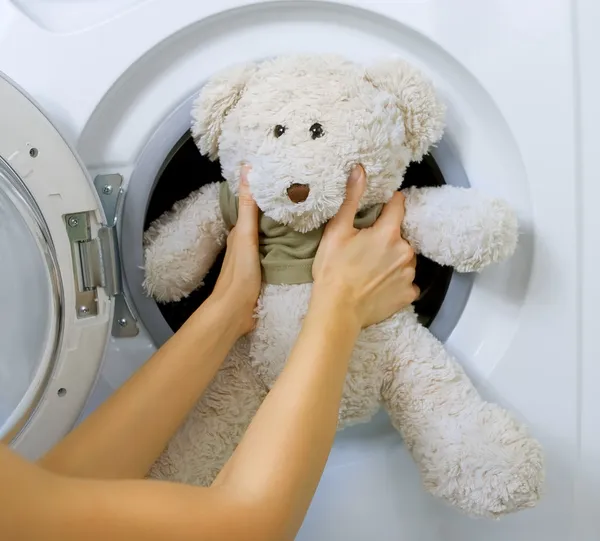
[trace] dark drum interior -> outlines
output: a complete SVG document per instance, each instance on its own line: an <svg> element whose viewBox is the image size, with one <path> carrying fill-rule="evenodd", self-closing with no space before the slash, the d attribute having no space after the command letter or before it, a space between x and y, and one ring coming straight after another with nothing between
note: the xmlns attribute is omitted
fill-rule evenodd
<svg viewBox="0 0 600 541"><path fill-rule="evenodd" d="M144 228L146 229L152 221L171 208L174 203L182 199L205 184L222 180L219 162L212 162L206 157L201 155L188 132L168 157L159 175L148 206ZM438 312L444 299L453 272L451 268L441 266L422 256L418 256L416 282L422 290L421 298L414 305L423 325L429 326ZM221 253L205 279L205 285L180 302L158 304L159 309L172 330L176 331L205 299L211 293L222 264L224 254ZM407 170L403 187L416 186L439 186L445 184L443 176L434 159L428 154L421 162L411 164Z"/></svg>

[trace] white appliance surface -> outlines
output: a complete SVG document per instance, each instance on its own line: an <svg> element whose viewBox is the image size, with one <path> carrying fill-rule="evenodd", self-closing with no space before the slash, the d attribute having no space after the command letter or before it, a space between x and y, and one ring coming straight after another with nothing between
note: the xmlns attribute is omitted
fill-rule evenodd
<svg viewBox="0 0 600 541"><path fill-rule="evenodd" d="M506 197L519 212L522 229L520 247L513 260L475 276L467 304L446 342L476 381L484 395L518 412L545 447L547 462L546 494L537 508L495 522L466 518L425 495L412 460L385 419L339 434L323 478L298 539L344 541L409 539L427 541L589 541L600 538L600 466L600 399L594 383L600 381L595 310L599 295L594 244L600 221L595 173L598 136L600 78L592 56L600 45L596 29L600 8L593 0L384 0L254 2L247 0L197 1L175 0L0 0L0 70L33 97L82 159L90 175L121 173L128 196L137 189L130 180L143 164L144 150L211 74L227 65L292 52L336 52L364 62L391 55L402 55L429 73L450 108L444 144L473 187ZM85 412L89 412L126 379L156 348L140 317L138 336L127 338L108 337L102 370ZM136 227L123 216L121 228ZM166 157L170 146L158 150Z"/></svg>

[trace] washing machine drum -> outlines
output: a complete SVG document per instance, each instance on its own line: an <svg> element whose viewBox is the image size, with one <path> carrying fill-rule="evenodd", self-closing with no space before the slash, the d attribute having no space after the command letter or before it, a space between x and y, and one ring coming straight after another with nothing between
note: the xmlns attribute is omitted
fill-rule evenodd
<svg viewBox="0 0 600 541"><path fill-rule="evenodd" d="M105 216L93 186L75 154L34 103L8 79L0 74L0 294L1 311L0 340L0 440L11 444L27 456L36 457L59 439L73 426L93 385L101 362L113 311L106 263L101 256L111 240L111 228L105 225Z"/></svg>

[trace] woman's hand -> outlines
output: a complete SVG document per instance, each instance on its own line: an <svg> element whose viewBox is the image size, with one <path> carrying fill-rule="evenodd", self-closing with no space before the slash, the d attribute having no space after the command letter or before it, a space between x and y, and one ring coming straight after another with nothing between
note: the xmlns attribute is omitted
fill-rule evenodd
<svg viewBox="0 0 600 541"><path fill-rule="evenodd" d="M358 230L354 227L354 219L359 207L359 203L366 186L365 172L361 166L356 166L349 180L346 199L336 216L327 224L313 267L314 286L313 297L321 297L342 304L354 314L360 327L365 327L383 320L415 301L420 293L418 287L413 284L416 266L416 258L411 246L401 237L401 226L404 215L404 197L399 191L384 208L380 217L372 227Z"/></svg>
<svg viewBox="0 0 600 541"><path fill-rule="evenodd" d="M236 225L228 235L226 253L220 274L209 300L213 306L218 306L220 311L225 311L232 320L232 324L238 327L238 332L240 336L249 332L254 328L255 320L253 316L261 285L261 273L259 257L258 230L258 208L252 197L247 180L248 167L243 167L241 172L238 217Z"/></svg>

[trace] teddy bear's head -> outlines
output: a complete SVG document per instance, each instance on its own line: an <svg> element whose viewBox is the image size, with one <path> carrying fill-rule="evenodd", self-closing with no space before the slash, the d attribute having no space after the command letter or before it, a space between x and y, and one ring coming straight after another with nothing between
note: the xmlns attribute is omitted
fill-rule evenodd
<svg viewBox="0 0 600 541"><path fill-rule="evenodd" d="M204 86L194 104L192 134L201 152L213 159L220 159L223 175L233 193L237 194L241 164L246 163L252 166L248 179L252 193L260 209L272 219L303 233L318 227L337 213L344 199L347 179L354 165L361 164L365 169L368 181L361 208L388 201L401 185L406 167L412 161L419 161L432 145L440 139L443 131L444 107L423 75L404 61L392 59L367 69L337 56L299 55L282 57L230 68L216 75Z"/></svg>

